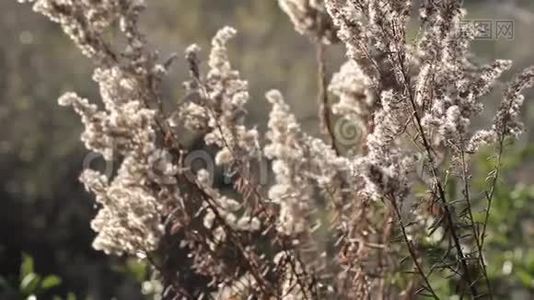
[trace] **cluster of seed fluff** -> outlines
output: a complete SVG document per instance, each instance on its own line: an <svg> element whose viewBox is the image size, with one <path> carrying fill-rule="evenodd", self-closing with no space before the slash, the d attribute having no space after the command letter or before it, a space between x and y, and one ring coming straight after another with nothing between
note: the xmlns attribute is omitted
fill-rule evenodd
<svg viewBox="0 0 534 300"><path fill-rule="evenodd" d="M191 95L197 95L195 99L184 104L179 115L185 120L186 127L190 129L205 129L209 131L204 138L207 145L217 145L220 149L214 159L218 165L231 165L239 161L243 162L248 159L257 157L259 153L258 133L256 129L248 129L244 123L246 112L244 107L249 100L248 85L247 81L241 79L238 71L232 68L228 55L227 42L235 36L236 30L230 27L225 27L217 32L212 41L212 47L209 57L209 71L205 79L200 78L200 74L192 74L194 78L192 82L185 83ZM200 48L193 44L186 51L186 56L196 69L196 58Z"/></svg>
<svg viewBox="0 0 534 300"><path fill-rule="evenodd" d="M333 43L337 41L336 30L331 20L326 11L322 0L278 0L279 6L289 17L294 26L296 31L327 44Z"/></svg>
<svg viewBox="0 0 534 300"><path fill-rule="evenodd" d="M358 120L368 134L365 147L366 153L356 158L356 166L365 183L362 192L374 199L388 198L392 196L404 198L408 191L408 180L406 174L411 171L411 159L401 147L398 139L409 116L408 98L397 85L402 79L402 72L393 66L398 58L383 53L399 53L407 48L401 38L411 5L410 1L362 1L326 0L325 5L335 24L339 27L338 36L345 44L349 60L333 78L329 89L341 99L332 108L334 112L340 112L346 117Z"/></svg>
<svg viewBox="0 0 534 300"><path fill-rule="evenodd" d="M121 9L121 2L110 0L101 1L77 0L36 0L34 6L34 10L46 16L55 22L59 23L64 31L74 42L81 50L83 54L91 58L103 59L107 59L110 50L106 44L102 42L101 36L109 25L116 21L119 15L118 13ZM144 1L132 1L133 5L144 6Z"/></svg>
<svg viewBox="0 0 534 300"><path fill-rule="evenodd" d="M160 222L160 212L165 202L151 187L151 183L157 183L164 186L176 184L177 166L173 164L172 156L165 149L159 149L156 144L155 121L155 111L144 107L135 97L135 84L117 69L105 70L97 69L94 77L100 85L105 110L99 111L96 106L72 93L67 93L58 100L61 105L72 106L81 117L86 129L81 137L87 148L103 155L106 160L110 161L117 157L122 157L123 161L115 178L109 178L89 169L82 174L81 179L88 189L95 194L101 209L92 223L92 227L98 234L94 242L94 247L107 253L119 254L124 253L137 254L154 250L162 233Z"/></svg>
<svg viewBox="0 0 534 300"><path fill-rule="evenodd" d="M422 118L422 124L424 125L428 135L432 133L434 143L443 143L447 141L457 144L466 138L469 133L471 120L483 110L483 105L479 100L489 89L500 75L512 65L509 61L498 61L485 67L477 74L460 73L459 69L439 69L435 68L432 72L432 80L444 83L439 90L432 87L432 91L437 97L429 101L431 95L427 92L430 88L427 86L418 91L423 104L427 104L431 107L425 113ZM421 76L417 80L429 80ZM444 85L448 82L455 82L452 84ZM424 85L421 81L418 84Z"/></svg>
<svg viewBox="0 0 534 300"><path fill-rule="evenodd" d="M276 161L273 164L273 172L282 176L289 176L286 169L293 169L296 174L310 180L321 189L325 189L329 188L332 181L336 176L345 176L353 171L351 161L344 157L337 155L333 149L322 140L317 138L312 137L302 131L299 124L296 120L295 115L291 113L289 106L285 102L283 97L279 91L271 90L266 96L272 107L269 119L269 130L267 134L267 139L271 142L264 147L264 152L267 157ZM277 182L282 183L288 179L277 178ZM288 181L288 185L292 184Z"/></svg>
<svg viewBox="0 0 534 300"><path fill-rule="evenodd" d="M207 170L202 169L197 172L197 180L206 193L213 202L211 206L204 202L206 212L203 219L204 228L215 231L217 238L217 242L224 242L226 237L224 226L228 226L235 230L242 231L256 231L260 229L260 222L257 217L239 213L243 208L243 204L231 198L221 194L218 190L212 187L212 183L210 181L211 176ZM222 220L217 220L218 217Z"/></svg>
<svg viewBox="0 0 534 300"><path fill-rule="evenodd" d="M149 252L155 250L158 246L159 240L163 234L163 227L160 221L161 214L158 210L158 200L150 189L136 184L132 184L129 172L122 167L118 175L110 184L107 177L95 171L87 170L81 175L81 180L85 185L87 190L96 195L96 202L102 207L91 223L91 228L99 233L93 242L93 247L97 250L101 250L108 254L120 255L124 253L137 255L142 258Z"/></svg>
<svg viewBox="0 0 534 300"><path fill-rule="evenodd" d="M365 137L368 133L368 123L373 119L373 113L377 106L371 80L364 72L360 66L354 60L349 60L343 64L338 72L333 75L330 83L328 89L331 93L337 97L338 101L331 106L332 113L342 118L336 122L335 134L336 142L343 145L351 146L357 143L359 138Z"/></svg>
<svg viewBox="0 0 534 300"><path fill-rule="evenodd" d="M333 113L347 118L354 119L358 118L366 120L371 113L371 112L375 99L372 88L371 89L372 84L370 80L357 63L352 60L349 60L343 64L338 72L333 75L328 90L338 98L338 102L331 107Z"/></svg>
<svg viewBox="0 0 534 300"><path fill-rule="evenodd" d="M100 1L40 0L35 2L34 9L61 24L63 29L83 52L99 64L93 75L93 80L98 84L103 105L101 110L95 105L73 93L67 93L58 99L61 106L71 106L80 116L85 129L81 136L86 148L100 154L108 161L122 160L114 177L111 172L102 174L92 170L85 170L80 178L88 190L96 195L99 211L91 224L97 235L92 246L109 254L124 254L145 255L158 247L159 240L163 235L162 216L169 208L180 200L179 190L176 186L178 168L171 153L158 145L158 130L157 111L149 107L146 99L155 97L145 84L150 80L155 87L163 70L155 65L151 65L153 57L141 51L144 45L134 26L138 13L144 6L143 1ZM128 40L127 48L122 57L129 60L122 64L118 55L103 38L104 31L117 21L121 24L121 30Z"/></svg>
<svg viewBox="0 0 534 300"><path fill-rule="evenodd" d="M207 99L211 99L208 126L213 130L204 137L207 144L217 144L221 149L215 157L217 164L230 164L239 158L257 157L259 149L258 134L257 129L247 129L244 123L244 118L246 114L245 105L249 101L248 85L247 81L240 79L240 73L232 68L228 55L228 51L226 47L227 42L236 35L236 30L230 27L226 27L217 32L212 41L212 47L209 58L209 65L210 69L207 75L206 81L207 93Z"/></svg>
<svg viewBox="0 0 534 300"><path fill-rule="evenodd" d="M372 122L365 123L368 134L363 152L355 158L356 175L363 179L363 186L355 185L353 189L371 199L386 199L399 205L404 200L413 198L410 190L417 160L431 168L439 168L437 156L444 157L452 153L454 158L462 152L475 152L481 144L496 141L506 135L516 135L521 129L518 113L522 100L521 91L532 84L532 68L526 71L516 79L506 91L504 99L492 128L473 133L470 125L472 121L484 109L480 99L490 91L501 74L510 68L511 63L503 59L480 68L469 61L469 44L474 35L474 28L462 26L461 18L466 14L461 10L459 1L444 1L438 4L434 1L426 1L422 4L421 17L422 22L421 37L414 46L406 42L406 28L411 6L410 1L395 1L387 0L375 1L325 0L325 6L335 25L339 28L338 35L346 47L352 66L345 64L347 70L333 76L340 82L341 73L352 74L354 81L346 85L353 88L348 95L343 93L343 85L339 84L337 90L331 85L330 90L341 100L332 107L333 112L342 110L345 115L361 115L362 100L373 99L364 95L376 95L376 102L371 107ZM423 181L431 193L436 191L435 180L428 180L435 175L426 174ZM349 218L342 224L346 228L361 228ZM362 96L359 102L347 98L358 91ZM345 239L341 242L350 250L351 240ZM353 254L355 260L361 252ZM346 101L351 105L340 105ZM414 141L418 148L413 148Z"/></svg>
<svg viewBox="0 0 534 300"><path fill-rule="evenodd" d="M422 26L421 38L415 47L410 47L404 40L405 28L411 5L410 1L358 1L359 5L352 5L354 1L326 0L325 5L332 18L340 29L338 35L346 45L348 57L352 59L351 65L346 64L334 78L339 84L331 84L330 90L341 98L333 107L334 112L341 110L347 115L362 114L362 104L349 97L360 91L362 101L374 99L368 95L381 95L373 110L374 121L365 125L372 125L367 141L367 154L359 159L367 164L366 179L369 192L375 191L374 195L383 197L392 191L387 186L408 171L398 167L408 167L411 158L402 159L403 152L413 151L399 143L406 132L419 130L418 121L424 131L415 135L423 134L437 151L460 150L472 152L482 143L497 140L496 130L484 130L473 133L470 127L471 122L483 109L480 98L488 93L501 74L510 68L511 64L508 60L498 60L491 64L481 67L474 66L467 58L469 53L469 44L474 35L474 28L462 25L461 19L465 14L457 3L434 5L429 2L423 4L421 12ZM506 95L508 106L519 107L521 90L527 83L509 89ZM397 182L390 187L397 187L403 190L401 194L406 193L406 183ZM353 90L343 88L342 77ZM386 73L385 69L394 74L391 79ZM412 119L414 112L418 115L417 119ZM420 153L419 157L425 157L426 153ZM415 66L417 71L409 69ZM351 105L340 105L345 102Z"/></svg>
<svg viewBox="0 0 534 300"><path fill-rule="evenodd" d="M406 108L403 104L403 99L391 91L385 91L380 95L381 109L376 112L374 116L374 122L375 126L372 132L367 136L367 155L356 158L366 184L365 191L374 200L393 197L398 200L404 199L408 193L409 181L409 175L413 169L413 155L409 155L406 150L402 149L398 139L409 116L406 112Z"/></svg>
<svg viewBox="0 0 534 300"><path fill-rule="evenodd" d="M343 0L325 0L325 7L332 19L334 24L338 29L337 35L347 48L348 56L352 59L363 56L360 50L361 48L359 42L367 40L367 33L365 32L363 23L364 19L362 15L364 13L360 10L347 8L350 4Z"/></svg>
<svg viewBox="0 0 534 300"><path fill-rule="evenodd" d="M88 149L102 154L106 160L111 160L115 151L119 154L126 154L136 151L148 156L155 150L155 111L145 108L136 90L135 81L116 68L110 69L96 69L93 78L99 85L103 103L105 107L105 111L98 111L97 106L79 97L73 93L67 93L59 99L59 104L65 106L73 106L77 113L81 115L83 123L87 126L82 136L82 140ZM133 139L137 140L136 144L131 143Z"/></svg>
<svg viewBox="0 0 534 300"><path fill-rule="evenodd" d="M339 197L347 191L336 192L339 180L347 183L346 189L351 191L357 180L353 176L355 169L352 161L336 154L334 150L322 140L312 137L303 132L295 117L279 91L271 90L266 96L272 107L269 117L268 130L266 137L269 142L264 148L264 153L266 157L272 160L272 170L275 176L275 183L269 188L268 199L279 206L277 218L277 230L285 237L289 237L293 244L297 246L296 254L289 252L281 252L275 258L275 264L285 263L285 267L280 266L283 271L283 280L282 289L289 299L302 299L310 296L310 276L323 276L331 279L333 275L326 252L329 242L319 242L320 232L329 226L317 216L321 213L317 210L323 196L326 200L327 211L343 201ZM327 281L318 280L317 285L323 292L328 294L330 285ZM309 270L321 270L321 274L308 274Z"/></svg>
<svg viewBox="0 0 534 300"><path fill-rule="evenodd" d="M520 110L524 101L524 96L521 94L523 90L534 86L534 68L532 67L526 69L520 74L508 85L496 115L492 126L488 129L482 129L475 132L469 140L466 151L471 153L477 151L480 146L500 141L507 137L517 137L523 130L523 124L520 118Z"/></svg>
<svg viewBox="0 0 534 300"><path fill-rule="evenodd" d="M278 91L272 91L267 94L267 99L273 106L269 118L267 139L271 142L264 149L264 153L268 158L273 159L272 167L276 183L269 189L269 198L280 205L279 222L278 226L280 231L290 236L297 235L309 230L310 220L310 215L314 207L313 198L313 186L309 179L302 171L306 169L306 149L301 140L301 129L294 116L290 112L289 108Z"/></svg>
<svg viewBox="0 0 534 300"><path fill-rule="evenodd" d="M523 125L520 119L520 110L524 100L524 96L521 94L524 89L534 87L534 66L526 69L513 80L508 87L505 92L504 98L495 118L493 129L500 136L511 136L516 137L523 131Z"/></svg>
<svg viewBox="0 0 534 300"><path fill-rule="evenodd" d="M416 104L425 108L422 117L422 124L425 128L427 134L435 144L454 144L457 149L473 148L473 146L466 146L464 140L469 139L471 119L479 115L483 108L480 98L488 93L500 75L511 67L511 62L506 60L498 60L491 64L481 67L474 66L467 60L469 48L469 43L474 34L473 28L462 26L461 19L465 13L457 7L447 15L434 15L438 12L424 12L428 28L415 51L414 56L418 56L422 64L421 70L416 78L414 94ZM448 17L447 22L443 22L444 17Z"/></svg>
<svg viewBox="0 0 534 300"><path fill-rule="evenodd" d="M402 39L411 8L411 1L407 0L397 1L384 0L370 1L325 0L325 7L338 30L337 35L346 47L348 57L358 63L372 81L373 85L390 85L387 73L391 73L392 68L387 64L389 60L387 53L396 53L404 49L395 49L395 45L404 47L404 43L395 43Z"/></svg>

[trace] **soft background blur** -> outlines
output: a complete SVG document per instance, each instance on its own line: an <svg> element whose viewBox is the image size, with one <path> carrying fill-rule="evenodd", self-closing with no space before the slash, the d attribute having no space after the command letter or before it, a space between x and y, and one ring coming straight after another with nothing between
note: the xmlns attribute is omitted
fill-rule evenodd
<svg viewBox="0 0 534 300"><path fill-rule="evenodd" d="M91 248L92 232L88 224L95 212L92 200L77 181L86 153L79 141L81 125L75 113L56 106L56 98L65 91L73 90L94 101L99 101L96 86L91 80L92 65L73 46L57 25L32 12L28 5L19 5L17 1L2 0L0 6L0 299L17 298L36 291L48 299L55 295L71 299L142 299L140 284L146 279L145 267L132 260L107 257ZM267 110L263 95L269 89L276 88L281 90L307 130L313 134L317 133L314 49L305 37L299 36L273 0L159 0L149 1L149 7L143 19L145 31L152 45L161 51L162 59L175 52L180 55L164 87L169 106L184 94L180 83L188 74L181 53L191 43L199 43L207 53L211 36L222 26L229 25L239 29L239 37L231 43L232 61L250 83L251 96L249 121L264 129ZM505 177L501 182L490 227L489 259L491 276L502 294L512 293L513 299L534 299L534 205L533 152L530 143L534 141L534 130L529 130L518 143L507 148ZM499 20L509 19L514 21L514 40L478 40L472 46L479 62L488 62L496 57L514 59L514 72L534 63L534 1L465 0L469 19ZM328 50L330 72L335 71L343 59L343 49L334 46ZM531 91L525 105L524 119L529 129L534 128L534 95ZM475 160L480 174L474 181L483 184L485 171L488 167L485 153ZM491 119L498 98L487 97L488 111L481 121ZM38 275L42 280L40 286L35 279ZM503 79L508 79L513 72L509 72Z"/></svg>

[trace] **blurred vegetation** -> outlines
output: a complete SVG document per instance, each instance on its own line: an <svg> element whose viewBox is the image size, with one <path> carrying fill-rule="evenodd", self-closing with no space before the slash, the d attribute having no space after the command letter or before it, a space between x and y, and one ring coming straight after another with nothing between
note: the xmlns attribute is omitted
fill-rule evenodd
<svg viewBox="0 0 534 300"><path fill-rule="evenodd" d="M511 175L525 163L534 160L534 144L521 147L508 146L508 152L504 157L502 170L503 178L498 183L494 199L492 203L492 215L488 222L485 259L488 263L488 274L493 284L494 292L502 299L508 298L517 299L534 299L534 185L530 183L518 182ZM489 152L479 156L477 164L478 169L475 185L481 190L488 184L484 175L489 173L495 167L494 154Z"/></svg>
<svg viewBox="0 0 534 300"><path fill-rule="evenodd" d="M518 181L515 176L523 163L534 160L534 144L522 145L518 144L506 146L506 153L501 162L500 174L491 206L491 215L487 224L484 250L484 257L487 264L487 270L493 294L495 299L514 299L521 300L534 299L534 184ZM472 183L473 192L472 196L474 218L480 223L484 220L487 203L484 192L492 185L489 175L497 167L496 149L489 147L473 159L475 166ZM451 279L445 278L439 272L435 272L431 278L432 283L441 299L458 299L450 296L459 293L454 289L459 285ZM455 178L448 181L450 194L459 197L461 181L455 182ZM436 253L437 258L444 253Z"/></svg>
<svg viewBox="0 0 534 300"><path fill-rule="evenodd" d="M74 90L94 101L98 101L96 85L90 79L92 66L71 44L56 25L14 1L0 1L0 125L0 271L0 299L16 299L34 296L51 300L55 295L64 299L111 299L142 299L158 289L151 282L145 266L128 259L107 257L91 248L93 234L88 223L95 212L92 200L83 190L77 180L86 153L79 141L81 126L76 116L56 105L56 99L63 91ZM180 57L166 83L164 92L170 106L182 96L181 81L188 75L181 54L188 44L197 43L207 50L211 36L223 25L232 25L240 31L239 38L232 43L232 60L250 82L251 97L249 121L263 128L267 113L263 93L272 88L281 89L308 132L317 134L314 48L306 39L294 32L285 15L280 12L275 1L261 0L149 0L149 8L143 20L150 42L160 50L163 59L175 51ZM517 291L517 297L534 298L534 181L531 177L534 149L528 144L534 141L534 136L530 131L520 143L506 149L506 175L499 184L490 221L487 258L491 277L499 291ZM491 1L466 1L472 19L511 19L515 21L515 38L511 41L476 41L473 46L478 61L485 62L497 57L514 59L514 71L534 62L532 31L534 27L534 4L531 0L515 1ZM343 48L336 46L328 49L330 73L335 71L343 59ZM476 162L479 172L475 176L481 186L492 163L484 153ZM533 127L534 106L527 103L525 118L529 129ZM498 99L487 99L488 106L493 107Z"/></svg>
<svg viewBox="0 0 534 300"><path fill-rule="evenodd" d="M32 257L26 254L23 254L18 280L14 282L10 282L9 278L0 277L0 285L4 290L4 297L15 298L34 299L44 294L48 291L60 285L62 281L57 275L51 275L43 276L35 273L34 265L34 261ZM68 294L67 299L75 297L73 294ZM59 296L54 296L54 298L59 298Z"/></svg>

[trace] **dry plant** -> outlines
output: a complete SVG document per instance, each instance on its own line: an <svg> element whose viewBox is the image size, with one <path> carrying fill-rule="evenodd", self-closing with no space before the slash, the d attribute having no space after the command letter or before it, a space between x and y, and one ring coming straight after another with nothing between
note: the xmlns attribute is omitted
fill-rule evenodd
<svg viewBox="0 0 534 300"><path fill-rule="evenodd" d="M138 29L139 16L145 8L144 0L36 0L32 8L59 24L80 50L97 65L92 79L99 85L103 108L71 92L60 97L59 105L72 107L80 116L85 128L81 138L87 149L101 154L105 159L121 162L112 175L86 169L80 177L87 190L95 195L99 210L91 225L97 234L92 246L110 255L130 255L149 262L164 288L160 296L166 299L412 299L423 296L439 299L432 277L449 277L459 296L474 299L493 297L483 253L486 229L506 139L517 137L523 129L519 117L523 89L534 85L534 68L526 69L508 85L493 123L480 130L471 129L471 121L484 110L480 99L491 91L500 75L511 67L511 61L499 60L481 67L471 62L468 49L476 29L462 24L463 11L459 0L425 0L416 15L410 1L386 0L278 0L299 33L306 34L317 47L319 116L326 139L317 139L304 132L279 91L270 91L265 96L272 105L266 134L246 126L247 83L230 63L226 44L237 34L233 28L223 28L213 37L207 72L202 72L199 46L193 45L186 50L190 79L184 85L188 95L170 112L162 108L161 83L173 60L161 61ZM218 148L213 161L225 169L234 189L230 195L213 185L214 169L191 170L190 151L180 138L192 132L203 135L205 144ZM469 158L484 144L496 145L496 168L489 176L489 188L481 195L472 192ZM332 43L344 43L348 60L328 83L324 51ZM344 130L356 129L362 141L355 146L344 143ZM259 166L268 159L273 183L268 185ZM419 26L416 37L410 41L407 31L410 19ZM451 193L449 187L453 181L461 182L461 192ZM475 211L474 202L484 204L484 213ZM118 34L106 34L117 28Z"/></svg>

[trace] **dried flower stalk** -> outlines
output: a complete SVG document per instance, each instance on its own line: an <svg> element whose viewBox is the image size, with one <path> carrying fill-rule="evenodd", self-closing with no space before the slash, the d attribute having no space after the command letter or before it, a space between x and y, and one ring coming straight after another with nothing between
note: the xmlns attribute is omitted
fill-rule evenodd
<svg viewBox="0 0 534 300"><path fill-rule="evenodd" d="M191 78L185 85L188 97L172 111L164 112L159 87L173 59L163 62L149 49L136 24L146 4L141 0L36 0L32 7L60 25L82 53L97 64L93 78L98 83L104 107L100 108L72 92L59 98L60 105L73 107L86 127L81 137L87 149L101 154L107 160L121 161L115 175L85 169L80 179L95 196L99 211L91 226L97 233L93 248L115 255L135 255L150 262L164 286L164 299L413 299L417 293L439 299L429 275L434 272L455 278L460 293L474 298L493 297L483 255L485 234L499 169L495 170L492 183L486 194L487 205L483 225L475 222L469 172L469 157L485 144L497 143L499 162L505 139L518 137L523 128L518 116L523 101L522 90L534 86L534 68L526 69L508 86L492 126L475 132L469 124L484 110L480 98L490 92L500 75L511 67L510 61L499 60L481 67L468 61L468 47L475 29L461 26L463 11L458 0L423 1L420 12L420 37L413 43L405 38L412 9L411 1L381 0L279 0L280 7L287 13L298 32L310 36L318 46L320 114L332 145L305 134L280 92L271 90L266 96L272 106L265 138L254 128L247 128L245 104L250 100L247 83L231 65L226 45L237 32L226 26L214 36L205 76L200 70L200 48L194 44L185 51ZM192 170L186 158L191 152L179 140L184 131L194 131L203 136L205 143L218 148L213 160L230 174L235 193L230 197L211 183L215 170ZM324 45L340 41L347 47L347 61L326 85ZM345 142L344 131L337 130L338 121L353 123L361 136L359 147ZM263 186L254 165L265 159L271 160L274 184ZM463 181L462 200L453 202L444 189L450 179L446 173ZM431 246L444 255L437 263L420 247L434 234L442 235ZM127 43L123 49L104 33L117 25ZM398 273L408 277L406 285L389 280ZM403 255L411 258L410 275L406 275ZM330 106L328 92L338 100ZM424 196L414 192L415 188L427 190Z"/></svg>

